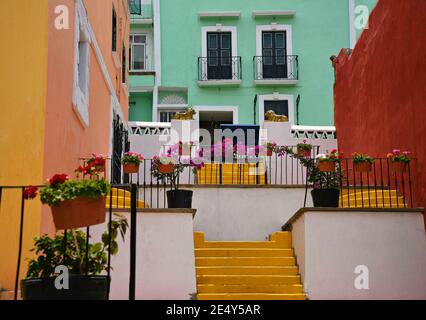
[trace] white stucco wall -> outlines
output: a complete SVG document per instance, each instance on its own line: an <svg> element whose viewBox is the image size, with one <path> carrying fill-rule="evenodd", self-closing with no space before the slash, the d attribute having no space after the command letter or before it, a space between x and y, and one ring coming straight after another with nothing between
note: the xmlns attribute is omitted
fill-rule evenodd
<svg viewBox="0 0 426 320"><path fill-rule="evenodd" d="M426 299L426 242L423 217L421 212L393 212L389 211L375 212L337 212L308 211L293 224L293 238L295 250L303 277L304 288L309 298L313 300L324 299ZM369 290L359 290L355 288L355 279L360 275L354 273L356 267L361 265L367 266L369 278Z"/></svg>
<svg viewBox="0 0 426 320"><path fill-rule="evenodd" d="M196 284L193 230L193 213L175 213L168 210L161 212L139 212L137 219L137 247L136 282L136 300L189 300L191 294L196 292ZM111 274L112 280L110 298L114 300L128 300L130 261L130 229L126 235L126 241L122 244L121 237L119 243L119 255L112 257L112 265L114 269ZM106 225L91 227L92 241L98 241L100 236L106 229ZM130 223L130 215L126 213L125 215Z"/></svg>
<svg viewBox="0 0 426 320"><path fill-rule="evenodd" d="M266 187L258 188L231 188L227 187L207 188L194 188L193 207L197 209L197 214L194 221L194 227L195 231L204 231L207 241L260 241L264 240L271 234L280 230L282 225L299 209L303 207L305 191L305 188L270 188ZM307 199L308 206L313 204L309 193Z"/></svg>

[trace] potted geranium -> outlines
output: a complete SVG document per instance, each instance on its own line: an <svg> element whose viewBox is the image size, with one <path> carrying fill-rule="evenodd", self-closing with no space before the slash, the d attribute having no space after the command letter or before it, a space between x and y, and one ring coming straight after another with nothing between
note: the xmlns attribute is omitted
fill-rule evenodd
<svg viewBox="0 0 426 320"><path fill-rule="evenodd" d="M266 146L267 152L267 156L270 157L272 156L273 152L275 152L277 147L277 143L272 141L269 142L268 141Z"/></svg>
<svg viewBox="0 0 426 320"><path fill-rule="evenodd" d="M57 230L70 229L78 228L103 223L105 220L106 207L105 198L108 194L110 190L110 185L105 179L75 180L70 180L68 175L64 174L57 174L48 180L48 185L40 190L41 202L50 206L52 213L54 222Z"/></svg>
<svg viewBox="0 0 426 320"><path fill-rule="evenodd" d="M317 157L317 162L319 171L324 172L334 172L336 169L336 163L342 159L343 158L343 154L339 154L336 149L334 149L329 153L323 154L319 154Z"/></svg>
<svg viewBox="0 0 426 320"><path fill-rule="evenodd" d="M310 143L309 145L306 140L303 140L303 142L298 144L297 147L297 155L300 157L310 158L313 147Z"/></svg>
<svg viewBox="0 0 426 320"><path fill-rule="evenodd" d="M352 154L352 159L354 170L357 172L371 172L373 163L374 163L374 159L371 157L367 155L356 152Z"/></svg>
<svg viewBox="0 0 426 320"><path fill-rule="evenodd" d="M139 171L140 164L144 161L144 159L143 155L133 152L128 152L126 153L125 153L121 161L123 165L123 172L127 174L138 173Z"/></svg>
<svg viewBox="0 0 426 320"><path fill-rule="evenodd" d="M91 158L87 161L87 167L90 168L88 169L93 168L94 171L99 172L105 172L106 165L106 161L107 157L101 154L93 154Z"/></svg>
<svg viewBox="0 0 426 320"><path fill-rule="evenodd" d="M395 149L392 151L393 152L388 154L388 158L390 162L390 167L391 171L399 173L404 173L406 169L407 165L411 160L411 152L407 151L401 152L401 150Z"/></svg>
<svg viewBox="0 0 426 320"><path fill-rule="evenodd" d="M314 188L311 192L312 199L315 207L339 207L339 201L341 185L342 173L340 161L343 157L343 153L337 153L337 149L332 151L333 156L329 155L321 155L325 158L330 156L334 165L334 170L322 171L316 159L315 159L294 153L291 148L287 148L282 151L298 159L302 165L306 167L307 171L307 181L312 184Z"/></svg>
<svg viewBox="0 0 426 320"><path fill-rule="evenodd" d="M44 235L35 239L34 247L31 251L35 253L37 257L29 261L28 270L26 276L21 282L22 296L23 300L107 300L108 296L110 280L107 276L101 274L108 271L108 251L115 256L118 252L117 235L121 234L123 240L128 227L128 222L123 216L116 214L111 224L111 233L105 232L101 238L101 242L87 245L85 232L77 230L71 230L63 235L56 235L52 237ZM55 285L58 275L56 269L59 266L65 267L69 274L67 290L58 290Z"/></svg>

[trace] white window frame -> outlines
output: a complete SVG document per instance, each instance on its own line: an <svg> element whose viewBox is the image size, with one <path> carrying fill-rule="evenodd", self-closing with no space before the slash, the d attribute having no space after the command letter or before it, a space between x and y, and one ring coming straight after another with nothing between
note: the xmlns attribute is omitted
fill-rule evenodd
<svg viewBox="0 0 426 320"><path fill-rule="evenodd" d="M151 63L150 55L148 53L149 44L148 46L149 37L149 33L136 32L130 34L131 37L138 36L145 36L145 43L138 43L134 44L133 42L130 42L131 50L132 53L130 61L130 71L134 72L149 71L150 71L150 67L149 69L147 65ZM144 46L145 50L144 51L145 54L144 59L144 64L145 68L143 69L133 69L134 56L133 51L133 46Z"/></svg>
<svg viewBox="0 0 426 320"><path fill-rule="evenodd" d="M294 117L294 95L288 95L284 94L274 93L275 94L263 95L259 95L259 123L261 127L262 127L264 123L265 113L265 101L288 101L289 122L293 125L295 124Z"/></svg>
<svg viewBox="0 0 426 320"><path fill-rule="evenodd" d="M74 48L74 63L73 70L74 74L73 85L73 108L84 127L89 127L89 99L90 77L90 48L91 40L88 20L85 9L80 1L76 1L76 9L74 31L75 31Z"/></svg>
<svg viewBox="0 0 426 320"><path fill-rule="evenodd" d="M233 114L233 124L235 125L239 124L239 107L237 106L193 106L194 110L196 111L196 115L194 116L194 120L200 121L200 112L224 112L222 111L228 112L232 112Z"/></svg>
<svg viewBox="0 0 426 320"><path fill-rule="evenodd" d="M237 26L223 26L219 24L214 26L208 26L202 27L201 34L201 58L207 58L207 34L210 32L231 32L231 46L232 54L231 58L238 56L238 47ZM214 82L240 82L240 80L235 80L232 79L228 80L207 80ZM207 64L202 64L202 73L207 75ZM232 74L236 74L236 65L232 63Z"/></svg>
<svg viewBox="0 0 426 320"><path fill-rule="evenodd" d="M270 32L277 31L286 31L286 36L287 56L293 55L292 36L292 25L276 24L272 24L270 25L256 25L256 56L261 57L263 56L262 38L263 32L272 31ZM288 74L293 72L291 64L287 64L288 68ZM258 69L263 75L263 65L258 66L254 66L260 68Z"/></svg>

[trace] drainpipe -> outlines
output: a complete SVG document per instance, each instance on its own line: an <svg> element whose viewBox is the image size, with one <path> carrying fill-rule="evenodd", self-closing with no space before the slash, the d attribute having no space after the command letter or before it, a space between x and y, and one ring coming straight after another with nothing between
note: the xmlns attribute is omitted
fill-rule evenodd
<svg viewBox="0 0 426 320"><path fill-rule="evenodd" d="M297 125L301 124L299 122L299 106L301 98L300 94L299 94L296 100L296 123Z"/></svg>

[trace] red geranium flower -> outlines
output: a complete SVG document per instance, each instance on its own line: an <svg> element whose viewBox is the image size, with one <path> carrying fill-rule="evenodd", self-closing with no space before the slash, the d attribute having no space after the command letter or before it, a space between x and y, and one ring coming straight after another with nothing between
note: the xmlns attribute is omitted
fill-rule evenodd
<svg viewBox="0 0 426 320"><path fill-rule="evenodd" d="M33 186L29 186L24 189L24 191L23 195L25 200L31 200L37 197L38 193L38 188Z"/></svg>
<svg viewBox="0 0 426 320"><path fill-rule="evenodd" d="M52 186L59 185L57 184L62 184L69 179L69 176L66 174L56 174L50 179L49 180L49 184Z"/></svg>

